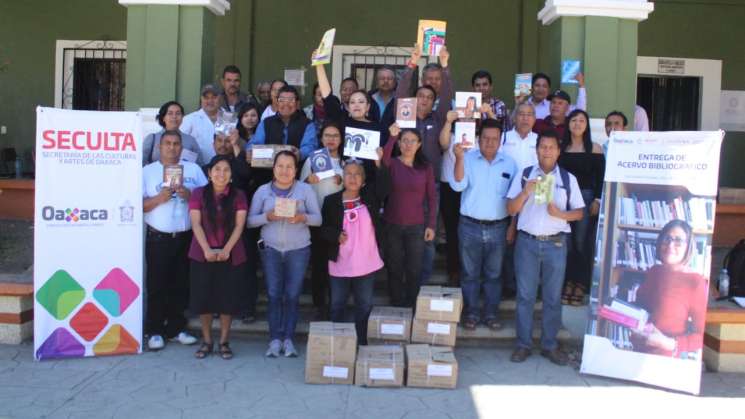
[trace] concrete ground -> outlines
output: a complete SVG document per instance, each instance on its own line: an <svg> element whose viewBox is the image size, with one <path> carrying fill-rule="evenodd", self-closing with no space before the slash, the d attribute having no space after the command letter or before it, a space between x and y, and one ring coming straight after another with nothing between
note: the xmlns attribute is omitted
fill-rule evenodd
<svg viewBox="0 0 745 419"><path fill-rule="evenodd" d="M745 412L745 374L703 373L701 397L692 396L604 378L582 375L573 367L557 367L535 353L523 365L509 362L511 348L502 346L458 347L456 351L460 371L458 385L455 390L413 389L373 389L342 385L304 385L304 343L298 342L302 356L294 359L268 359L263 357L266 341L255 338L234 337L233 342L236 357L228 362L215 356L199 361L192 356L196 348L172 344L161 351L138 355L38 362L33 361L31 343L16 346L0 345L0 418L246 418L428 418L495 418L517 413L524 417L627 417L633 412L640 412L644 418L661 411L663 417L698 418L726 412L731 417L741 417Z"/></svg>

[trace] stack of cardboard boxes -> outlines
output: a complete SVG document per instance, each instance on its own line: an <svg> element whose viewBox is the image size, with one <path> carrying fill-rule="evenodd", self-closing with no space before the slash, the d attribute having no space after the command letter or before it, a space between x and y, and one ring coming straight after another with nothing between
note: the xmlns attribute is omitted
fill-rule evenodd
<svg viewBox="0 0 745 419"><path fill-rule="evenodd" d="M454 347L456 340L456 331L463 304L463 299L461 289L436 286L422 286L416 304L416 315L413 321L411 342Z"/></svg>

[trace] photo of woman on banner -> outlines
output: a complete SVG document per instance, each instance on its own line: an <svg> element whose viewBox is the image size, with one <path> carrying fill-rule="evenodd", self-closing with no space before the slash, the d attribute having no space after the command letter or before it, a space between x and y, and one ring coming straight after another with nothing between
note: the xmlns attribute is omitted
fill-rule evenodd
<svg viewBox="0 0 745 419"><path fill-rule="evenodd" d="M707 278L689 268L688 264L695 251L692 226L682 220L672 220L663 227L656 241L656 254L660 264L655 265L646 272L646 278L637 291L637 305L649 312L648 322L643 329L633 332L631 336L634 351L680 358L700 359L695 353L701 351L703 344L703 334L705 323L708 282Z"/></svg>

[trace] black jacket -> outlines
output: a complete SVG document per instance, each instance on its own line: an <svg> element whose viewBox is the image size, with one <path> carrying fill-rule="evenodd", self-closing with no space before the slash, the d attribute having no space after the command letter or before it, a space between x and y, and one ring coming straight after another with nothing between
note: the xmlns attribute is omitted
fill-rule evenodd
<svg viewBox="0 0 745 419"><path fill-rule="evenodd" d="M323 221L320 230L320 234L323 240L328 244L327 252L329 261L336 261L339 251L339 237L342 231L344 215L343 198L343 190L326 197L323 203L322 210L322 217ZM367 208L373 223L377 241L380 245L381 239L382 227L380 211L382 201L386 198L389 192L390 181L379 181L372 184L366 184L360 192L360 198ZM388 179L389 175L388 170L381 166L376 177L380 180Z"/></svg>

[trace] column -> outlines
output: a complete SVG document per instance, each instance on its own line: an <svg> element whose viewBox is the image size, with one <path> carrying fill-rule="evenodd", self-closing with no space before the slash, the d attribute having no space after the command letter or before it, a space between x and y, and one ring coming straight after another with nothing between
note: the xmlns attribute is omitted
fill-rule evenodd
<svg viewBox="0 0 745 419"><path fill-rule="evenodd" d="M125 106L127 110L137 110L144 107L158 107L164 102L175 99L183 105L187 113L199 108L199 92L202 85L213 79L215 15L223 15L231 7L227 0L119 0L119 4L127 7L127 40L126 95Z"/></svg>
<svg viewBox="0 0 745 419"><path fill-rule="evenodd" d="M621 110L629 119L629 125L633 125L634 108L636 101L636 90L637 76L636 65L638 45L638 22L646 19L649 13L653 12L654 4L645 0L606 0L602 1L570 0L547 0L543 9L537 15L544 25L549 26L550 41L549 62L554 85L559 87L561 76L561 61L568 59L581 60L585 78L588 97L587 109L591 118L604 118L607 113L613 110ZM562 88L576 99L577 85L561 84Z"/></svg>

